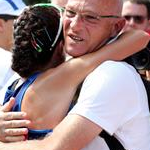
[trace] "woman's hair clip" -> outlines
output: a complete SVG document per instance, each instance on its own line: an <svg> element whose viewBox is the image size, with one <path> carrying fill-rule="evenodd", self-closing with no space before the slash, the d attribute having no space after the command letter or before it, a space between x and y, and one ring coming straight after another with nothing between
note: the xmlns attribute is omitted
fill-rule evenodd
<svg viewBox="0 0 150 150"><path fill-rule="evenodd" d="M31 43L34 48L37 52L42 52L42 48L40 46L36 41L34 33L31 32L31 37L32 35L31 42Z"/></svg>

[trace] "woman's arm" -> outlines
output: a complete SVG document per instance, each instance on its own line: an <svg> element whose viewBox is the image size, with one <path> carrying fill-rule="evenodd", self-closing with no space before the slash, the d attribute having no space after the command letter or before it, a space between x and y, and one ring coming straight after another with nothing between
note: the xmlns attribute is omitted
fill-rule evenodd
<svg viewBox="0 0 150 150"><path fill-rule="evenodd" d="M59 71L61 71L61 68L62 66L62 69L65 69L64 74L70 73L69 77L72 82L72 79L75 83L75 77L78 76L77 82L79 83L94 69L103 62L107 60L122 60L127 57L145 48L147 45L150 39L150 36L145 32L141 30L134 30L123 33L116 41L115 41L102 47L98 51L87 54L77 58L75 58L63 64L62 65L60 68L59 66Z"/></svg>
<svg viewBox="0 0 150 150"><path fill-rule="evenodd" d="M30 87L27 91L23 100L22 106L22 110L26 112L29 116L32 122L31 128L37 128L35 129L46 128L52 128L58 123L59 123L66 114L72 99L77 87L84 79L89 73L99 65L106 60L121 60L134 53L144 48L147 44L150 38L148 34L143 31L131 31L125 33L121 35L119 39L103 47L98 51L90 53L80 57L72 59L53 69L51 69L42 74ZM37 113L33 113L33 109ZM41 123L44 122L44 126L43 123Z"/></svg>
<svg viewBox="0 0 150 150"><path fill-rule="evenodd" d="M22 112L10 112L15 102L15 101L12 97L5 105L1 106L0 107L0 142L14 142L21 141L25 139L25 135L29 132L28 131L26 127L30 124L30 121L28 120L26 120L26 113Z"/></svg>

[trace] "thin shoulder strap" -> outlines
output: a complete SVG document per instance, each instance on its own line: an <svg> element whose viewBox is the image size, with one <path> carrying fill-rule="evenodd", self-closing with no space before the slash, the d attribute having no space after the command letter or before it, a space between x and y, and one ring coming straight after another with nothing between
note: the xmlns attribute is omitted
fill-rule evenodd
<svg viewBox="0 0 150 150"><path fill-rule="evenodd" d="M16 94L15 96L17 104L16 102L14 105L14 106L12 110L16 111L14 110L18 109L16 110L21 111L21 108L22 100L26 91L31 84L33 83L40 73L38 72L39 73L35 73L28 78L22 85L20 89Z"/></svg>
<svg viewBox="0 0 150 150"><path fill-rule="evenodd" d="M17 85L20 79L19 77L18 79L17 79L14 81L13 82L10 86L8 86L5 94L3 104L4 104L9 101L12 96L14 96L14 95L16 88ZM18 89L19 89L19 88L18 87Z"/></svg>
<svg viewBox="0 0 150 150"><path fill-rule="evenodd" d="M110 150L125 150L125 149L121 143L113 136L110 136L107 132L103 130L99 135L99 136L103 138L107 144Z"/></svg>

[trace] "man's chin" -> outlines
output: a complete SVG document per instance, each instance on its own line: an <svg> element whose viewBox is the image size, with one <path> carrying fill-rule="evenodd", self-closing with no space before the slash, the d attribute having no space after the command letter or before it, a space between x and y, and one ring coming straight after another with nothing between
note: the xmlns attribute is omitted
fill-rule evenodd
<svg viewBox="0 0 150 150"><path fill-rule="evenodd" d="M83 55L85 54L80 52L82 51L75 49L69 49L65 51L67 52L66 53L71 56L74 57L78 57Z"/></svg>
<svg viewBox="0 0 150 150"><path fill-rule="evenodd" d="M85 54L87 47L86 49L87 45L85 45L85 44L81 42L82 43L78 42L80 43L68 42L66 43L65 44L65 49L66 53L67 53L73 57L77 57Z"/></svg>

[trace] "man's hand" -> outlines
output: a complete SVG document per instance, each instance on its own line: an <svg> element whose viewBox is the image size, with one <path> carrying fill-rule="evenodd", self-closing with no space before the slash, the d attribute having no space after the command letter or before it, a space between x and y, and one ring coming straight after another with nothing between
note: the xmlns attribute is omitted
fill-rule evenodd
<svg viewBox="0 0 150 150"><path fill-rule="evenodd" d="M26 117L26 113L22 112L9 112L13 106L15 101L14 97L13 99L12 97L9 102L8 102L3 106L0 107L0 141L3 142L13 142L25 140L25 135L27 135L28 131L28 129L26 128L30 123L30 121L25 119Z"/></svg>

